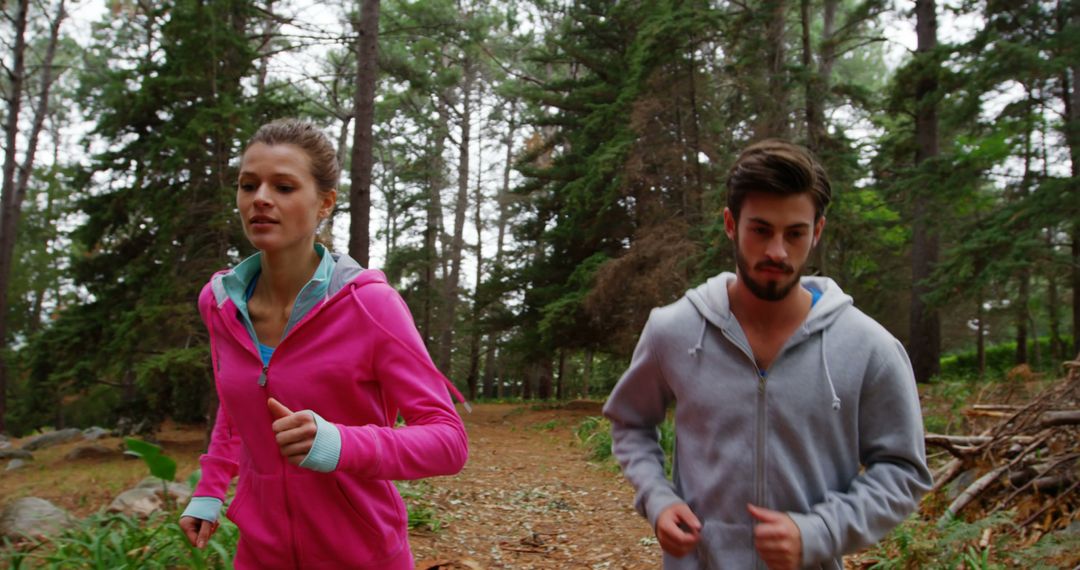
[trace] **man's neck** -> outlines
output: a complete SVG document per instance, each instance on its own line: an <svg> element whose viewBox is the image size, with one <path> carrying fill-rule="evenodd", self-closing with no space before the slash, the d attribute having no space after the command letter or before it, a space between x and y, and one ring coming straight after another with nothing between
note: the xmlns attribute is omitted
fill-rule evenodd
<svg viewBox="0 0 1080 570"><path fill-rule="evenodd" d="M812 294L799 284L795 285L784 298L776 301L769 301L758 298L748 287L737 273L737 279L728 285L729 304L732 312L743 328L752 327L758 331L785 330L805 320L812 303Z"/></svg>

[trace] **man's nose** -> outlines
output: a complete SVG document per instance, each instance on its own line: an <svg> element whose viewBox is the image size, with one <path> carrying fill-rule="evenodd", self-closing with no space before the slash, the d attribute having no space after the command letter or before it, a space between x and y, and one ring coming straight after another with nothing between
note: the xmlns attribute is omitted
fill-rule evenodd
<svg viewBox="0 0 1080 570"><path fill-rule="evenodd" d="M769 239L765 252L766 256L773 260L783 260L787 258L787 251L785 247L783 235L782 234L778 234Z"/></svg>

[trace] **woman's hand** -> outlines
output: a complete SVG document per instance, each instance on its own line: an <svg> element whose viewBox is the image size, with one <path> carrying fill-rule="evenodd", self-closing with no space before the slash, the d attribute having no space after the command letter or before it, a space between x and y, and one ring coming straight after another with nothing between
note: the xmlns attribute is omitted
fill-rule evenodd
<svg viewBox="0 0 1080 570"><path fill-rule="evenodd" d="M205 548L213 534L215 533L219 525L219 522L212 522L189 516L184 516L180 518L179 525L187 537L190 543L198 548Z"/></svg>
<svg viewBox="0 0 1080 570"><path fill-rule="evenodd" d="M267 403L271 416L274 420L272 427L281 454L292 464L298 466L305 458L313 446L317 428L314 416L306 411L293 412L273 398L269 398Z"/></svg>

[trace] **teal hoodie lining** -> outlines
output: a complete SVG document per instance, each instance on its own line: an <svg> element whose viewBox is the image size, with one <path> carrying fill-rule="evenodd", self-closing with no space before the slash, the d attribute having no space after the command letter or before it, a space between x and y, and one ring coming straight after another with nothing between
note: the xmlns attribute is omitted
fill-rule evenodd
<svg viewBox="0 0 1080 570"><path fill-rule="evenodd" d="M253 326L248 308L248 302L261 271L261 252L248 257L220 279L226 296L232 300L237 309L238 318L243 322L256 347L258 347L264 365L268 364L274 349L260 342ZM301 320L308 312L327 296L331 279L335 266L334 258L322 244L316 243L314 249L321 259L311 278L302 288L295 300L289 321L278 342L284 339L295 324Z"/></svg>

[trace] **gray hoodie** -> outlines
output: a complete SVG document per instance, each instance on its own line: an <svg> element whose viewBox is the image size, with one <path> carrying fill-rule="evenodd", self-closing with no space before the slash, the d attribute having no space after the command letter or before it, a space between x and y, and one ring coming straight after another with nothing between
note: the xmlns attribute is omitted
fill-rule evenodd
<svg viewBox="0 0 1080 570"><path fill-rule="evenodd" d="M665 569L764 567L753 545L753 520L747 509L748 503L788 513L801 531L804 567L842 568L841 555L875 543L917 507L920 496L931 487L931 476L926 466L920 405L911 367L902 345L881 326L852 305L852 301L831 278L804 277L801 283L822 293L803 323L785 344L768 370L759 373L748 340L729 307L727 285L736 275L724 272L689 292L679 301L651 312L629 366L604 406L604 414L612 423L613 451L636 492L635 507L655 527L658 514L675 503L686 502L704 524L697 550L680 559L664 554ZM674 484L665 477L657 429L671 403L675 404Z"/></svg>

